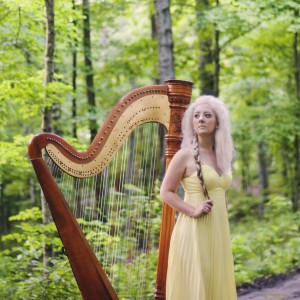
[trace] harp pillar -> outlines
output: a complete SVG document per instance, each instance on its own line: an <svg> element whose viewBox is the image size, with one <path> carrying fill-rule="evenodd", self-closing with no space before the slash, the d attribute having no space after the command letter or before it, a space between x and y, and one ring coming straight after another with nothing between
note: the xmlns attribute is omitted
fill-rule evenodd
<svg viewBox="0 0 300 300"><path fill-rule="evenodd" d="M181 121L184 113L191 99L192 89L192 83L187 81L175 80L169 80L164 83L168 86L168 94L171 110L169 130L166 136L166 170L174 155L180 148L182 138L181 135ZM162 216L162 220L163 220L160 233L159 249L156 284L155 295L155 299L165 299L166 280L168 260L168 256L171 236L175 221L175 211L165 203L163 203Z"/></svg>

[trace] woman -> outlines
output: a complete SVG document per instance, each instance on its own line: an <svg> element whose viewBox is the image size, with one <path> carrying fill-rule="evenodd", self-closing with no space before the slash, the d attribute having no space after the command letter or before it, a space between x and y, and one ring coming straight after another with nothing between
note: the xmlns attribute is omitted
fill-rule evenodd
<svg viewBox="0 0 300 300"><path fill-rule="evenodd" d="M189 107L184 116L182 123L183 141L180 149L173 158L168 168L161 187L161 197L169 205L180 213L173 231L171 240L168 265L166 296L168 300L237 300L234 277L233 260L231 248L229 227L227 213L226 190L231 186L231 165L234 151L230 129L230 120L228 110L222 101L212 96L201 96ZM185 197L183 202L176 193L180 181L185 191Z"/></svg>

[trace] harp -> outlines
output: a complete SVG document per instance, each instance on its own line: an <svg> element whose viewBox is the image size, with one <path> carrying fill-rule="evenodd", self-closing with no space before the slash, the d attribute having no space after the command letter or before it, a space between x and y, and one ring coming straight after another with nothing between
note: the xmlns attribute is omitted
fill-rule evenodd
<svg viewBox="0 0 300 300"><path fill-rule="evenodd" d="M190 101L192 90L192 82L176 80L170 80L161 85L147 86L135 89L122 97L109 114L93 141L85 152L78 151L65 140L57 135L49 133L41 133L32 138L28 147L28 153L52 215L76 280L83 298L88 300L99 299L164 299L169 242L175 219L175 212L163 203L160 221L156 221L158 245L142 245L143 235L149 237L153 231L145 220L150 216L155 219L157 214L149 209L153 204L153 186L143 191L131 179L136 176L139 180L149 179L157 171L148 160L137 166L125 167L121 172L120 161L126 158L131 164L134 159L130 155L132 148L131 139L140 135L140 140L150 140L150 145L138 146L134 156L143 160L156 146L154 139L158 138L157 129L153 129L152 124L163 124L166 128L165 168L180 147L181 137L181 121L183 113ZM136 272L138 278L144 277L153 283L152 295L138 294L126 295L120 289L120 280L128 277L126 273L132 267ZM156 269L156 278L148 279L146 274L150 263L138 265L150 254L152 247L159 249L151 253L156 257L156 266L149 266ZM130 175L127 187L118 188L116 183L111 187L109 180L120 181L123 173L133 169L146 174ZM126 245L123 255L118 248L122 243ZM130 282L124 283L126 291L130 290L131 278ZM139 131L145 124L151 126L143 131ZM143 288L144 283L138 283L138 290ZM112 177L112 168L118 176ZM132 212L131 216L123 213L128 211ZM114 167L108 167L114 161ZM144 154L139 152L144 147ZM83 202L88 204L83 209ZM123 236L121 232L130 233ZM93 233L89 235L87 228ZM114 260L110 257L113 252ZM121 148L126 144L128 148ZM119 271L122 267L126 270ZM130 201L132 205L129 209ZM135 212L139 209L140 213Z"/></svg>

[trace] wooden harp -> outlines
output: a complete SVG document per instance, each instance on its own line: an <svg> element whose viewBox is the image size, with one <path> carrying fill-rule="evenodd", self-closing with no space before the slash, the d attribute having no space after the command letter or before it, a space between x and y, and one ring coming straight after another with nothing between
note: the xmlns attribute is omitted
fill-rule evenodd
<svg viewBox="0 0 300 300"><path fill-rule="evenodd" d="M61 137L50 133L42 133L35 136L30 142L28 148L29 157L32 163L62 241L66 253L79 288L84 299L117 299L121 298L110 279L111 269L105 270L101 254L96 255L94 250L87 238L77 217L77 213L70 208L67 198L79 198L76 192L67 192L61 183L61 178L66 174L69 179L69 185L75 188L81 181L96 176L96 184L86 183L86 187L81 187L82 190L87 189L89 194L84 201L89 201L91 197L91 188L98 189L97 178L102 176L107 165L111 162L115 154L129 136L142 125L146 123L159 123L164 125L168 131L165 136L166 144L166 168L175 153L180 148L181 138L181 120L184 112L190 101L192 90L192 82L176 80L169 80L163 85L147 86L133 90L121 98L109 114L94 140L85 152L79 152ZM165 288L169 242L175 219L175 212L163 203L160 224L158 254L156 270L156 280L154 293L150 298L165 299ZM91 219L92 226L105 226L108 221L98 210L92 213L100 218L96 223ZM116 231L117 221L109 221L115 223L109 225L111 232L105 234L109 240L113 240L113 235ZM145 299L147 297L131 295L129 299ZM59 176L54 176L51 166L55 166ZM117 214L117 204L114 204L113 214ZM104 247L98 238L100 250ZM111 215L110 220L114 220L114 215ZM95 194L100 195L99 189ZM152 147L146 146L147 150ZM114 203L119 203L117 199ZM135 218L133 216L126 219Z"/></svg>

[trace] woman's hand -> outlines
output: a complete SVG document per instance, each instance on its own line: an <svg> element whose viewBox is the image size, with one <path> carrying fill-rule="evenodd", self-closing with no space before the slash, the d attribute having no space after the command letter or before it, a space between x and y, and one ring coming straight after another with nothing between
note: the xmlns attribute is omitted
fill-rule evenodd
<svg viewBox="0 0 300 300"><path fill-rule="evenodd" d="M207 200L203 202L196 208L195 208L191 216L192 217L197 218L203 215L207 215L211 211L213 204L214 203L210 200Z"/></svg>

